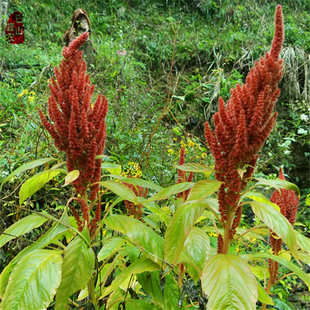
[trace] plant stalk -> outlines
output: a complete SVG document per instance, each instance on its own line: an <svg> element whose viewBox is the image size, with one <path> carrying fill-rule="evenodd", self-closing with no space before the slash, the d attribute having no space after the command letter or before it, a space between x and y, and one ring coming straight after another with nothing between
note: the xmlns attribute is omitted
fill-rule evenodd
<svg viewBox="0 0 310 310"><path fill-rule="evenodd" d="M230 241L229 237L230 233L231 224L233 216L233 211L232 213L229 209L227 213L227 218L226 222L224 235L223 246L222 253L224 254L228 254L229 252Z"/></svg>

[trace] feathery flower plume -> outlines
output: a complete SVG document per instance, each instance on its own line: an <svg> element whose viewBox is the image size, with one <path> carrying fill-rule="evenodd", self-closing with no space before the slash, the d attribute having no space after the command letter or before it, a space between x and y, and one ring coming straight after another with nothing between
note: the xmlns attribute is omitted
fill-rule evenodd
<svg viewBox="0 0 310 310"><path fill-rule="evenodd" d="M299 198L296 194L294 190L281 189L280 192L276 190L270 199L270 201L278 205L280 209L281 214L286 217L292 226L294 225L299 202ZM282 241L271 229L270 234L270 242L272 246L273 254L278 255L281 250ZM275 283L277 275L278 269L278 262L272 262L269 258L269 263L270 279L272 283ZM285 179L281 166L280 168L279 179L284 180Z"/></svg>
<svg viewBox="0 0 310 310"><path fill-rule="evenodd" d="M43 114L41 110L39 110L40 117L44 126L52 136L58 149L66 153L68 172L75 170L79 170L80 174L78 179L73 184L77 193L83 197L85 204L79 201L83 215L84 220L89 223L89 210L85 201L85 196L90 185L100 180L101 172L101 159L94 159L98 155L102 155L106 137L106 126L105 119L108 109L108 102L104 96L99 95L93 107L92 108L91 101L95 86L91 84L89 76L86 72L86 64L82 57L83 52L79 50L84 43L88 40L89 35L86 31L70 44L68 48L64 47L62 54L64 58L61 61L59 68L55 67L55 71L56 81L53 77L49 86L51 94L48 100L48 105L49 121ZM99 185L92 185L90 189L90 199L94 201L99 190Z"/></svg>
<svg viewBox="0 0 310 310"><path fill-rule="evenodd" d="M208 144L214 156L215 160L216 179L223 182L219 191L219 204L221 215L221 219L223 226L230 229L229 239L232 239L236 229L239 225L242 211L237 205L241 192L245 187L249 179L252 175L259 155L259 152L275 124L277 113L273 113L273 109L280 92L278 85L282 77L282 62L279 58L284 38L284 31L282 10L279 4L276 9L275 20L275 33L270 52L255 63L255 67L251 69L246 79L246 83L231 90L231 96L226 106L223 99L219 97L219 110L214 116L215 131L211 131L208 123L205 124L205 136ZM241 169L245 172L240 174Z"/></svg>

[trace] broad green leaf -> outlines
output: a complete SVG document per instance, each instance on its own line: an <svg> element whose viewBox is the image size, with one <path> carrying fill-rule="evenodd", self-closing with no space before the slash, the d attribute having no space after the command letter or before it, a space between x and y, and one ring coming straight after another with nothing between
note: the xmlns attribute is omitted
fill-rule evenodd
<svg viewBox="0 0 310 310"><path fill-rule="evenodd" d="M241 237L249 240L253 242L257 241L252 239L256 239L265 240L265 237L270 234L270 229L266 227L267 228L259 228L253 229L249 231L247 229L243 229L239 227L237 229L237 234L240 235L246 233L246 234Z"/></svg>
<svg viewBox="0 0 310 310"><path fill-rule="evenodd" d="M297 240L297 244L299 248L300 248L304 251L308 253L310 253L310 239L306 237L299 232L295 230L294 230Z"/></svg>
<svg viewBox="0 0 310 310"><path fill-rule="evenodd" d="M108 176L116 178L123 182L131 184L145 188L153 189L154 190L159 191L163 189L162 187L149 181L143 179L135 178L128 178L118 175L110 175Z"/></svg>
<svg viewBox="0 0 310 310"><path fill-rule="evenodd" d="M217 172L214 169L209 167L205 165L194 163L186 163L182 165L176 165L175 167L179 170L183 171L200 172Z"/></svg>
<svg viewBox="0 0 310 310"><path fill-rule="evenodd" d="M78 178L80 174L79 170L74 170L70 172L66 175L65 180L65 185L64 183L63 187L66 186L74 181Z"/></svg>
<svg viewBox="0 0 310 310"><path fill-rule="evenodd" d="M61 283L57 290L56 299L55 310L62 310L68 308L68 300L69 296L79 290L84 288L87 284L94 270L95 260L95 254L92 248L91 249L84 239L77 235L73 241L67 246L64 252ZM86 228L85 228L82 233L85 239L90 242L88 232Z"/></svg>
<svg viewBox="0 0 310 310"><path fill-rule="evenodd" d="M194 201L198 201L211 195L221 186L222 182L217 181L213 180L203 180L198 182L197 182L191 190L186 202L187 203L193 202Z"/></svg>
<svg viewBox="0 0 310 310"><path fill-rule="evenodd" d="M57 160L58 159L53 158L43 158L41 159L35 160L31 162L24 164L14 171L9 175L5 178L2 184L6 182L12 178L16 175L28 170L29 170L49 162Z"/></svg>
<svg viewBox="0 0 310 310"><path fill-rule="evenodd" d="M287 219L278 211L274 208L267 204L260 202L254 202L250 202L252 209L256 216L276 233L278 237L282 238L294 256L298 258L297 243L295 233L293 228Z"/></svg>
<svg viewBox="0 0 310 310"><path fill-rule="evenodd" d="M178 260L186 239L193 226L205 210L206 204L202 203L194 203L190 204L182 205L178 208L170 222L167 228L165 236L165 261L169 263L174 265Z"/></svg>
<svg viewBox="0 0 310 310"><path fill-rule="evenodd" d="M9 241L14 238L22 235L40 226L45 222L47 221L47 218L41 216L37 214L32 214L16 222L11 226L4 231L0 236L0 248Z"/></svg>
<svg viewBox="0 0 310 310"><path fill-rule="evenodd" d="M256 309L256 303L258 296L257 282L249 266L245 260L239 256L227 254L218 254L211 257L207 262L203 271L202 280L201 278L203 291L209 296L208 305L208 309L213 310L225 309L230 310L252 310Z"/></svg>
<svg viewBox="0 0 310 310"><path fill-rule="evenodd" d="M214 198L207 198L203 200L203 201L207 203L206 209L207 208L213 210L214 212L218 214L220 213L219 210L219 206L218 199Z"/></svg>
<svg viewBox="0 0 310 310"><path fill-rule="evenodd" d="M54 165L50 168L50 170L54 170L57 169L62 166L66 164L68 162L64 161L59 163L58 163Z"/></svg>
<svg viewBox="0 0 310 310"><path fill-rule="evenodd" d="M279 192L280 188L291 190L294 190L300 197L300 192L298 187L294 184L285 180L277 179L273 180L269 180L261 178L254 178L259 182L255 184L255 186L262 185L266 185L274 188L278 190Z"/></svg>
<svg viewBox="0 0 310 310"><path fill-rule="evenodd" d="M33 177L27 180L22 186L19 193L19 201L20 205L28 198L41 188L43 185L56 176L61 172L65 171L61 169L56 169L54 170L46 170L33 176Z"/></svg>
<svg viewBox="0 0 310 310"><path fill-rule="evenodd" d="M196 284L201 277L204 266L210 255L211 248L210 245L210 241L208 235L201 229L197 227L193 227L188 236L184 244L178 263L181 262L185 263L187 268L186 269Z"/></svg>
<svg viewBox="0 0 310 310"><path fill-rule="evenodd" d="M68 229L65 225L55 222L53 226L43 235L36 241L16 255L11 262L7 265L3 271L0 276L0 298L4 299L3 298L9 279L10 275L12 271L20 260L29 253L46 246L57 236L61 234ZM64 224L69 224L68 218L66 212L64 212L61 219Z"/></svg>
<svg viewBox="0 0 310 310"><path fill-rule="evenodd" d="M47 309L54 296L56 290L60 283L61 277L61 266L62 262L61 251L53 250L35 250L22 258L20 262L16 266L12 272L10 278L1 306L2 309L19 310L25 309L30 310Z"/></svg>
<svg viewBox="0 0 310 310"><path fill-rule="evenodd" d="M158 306L155 305L155 304L145 300L133 299L128 299L127 297L125 305L126 306L126 310L162 310L162 308Z"/></svg>
<svg viewBox="0 0 310 310"><path fill-rule="evenodd" d="M106 289L101 297L105 296L109 294L114 290L120 286L125 280L133 274L139 274L143 272L159 270L160 266L149 259L145 257L142 257L138 259L128 267L125 269L119 274L116 277L113 281L111 285Z"/></svg>
<svg viewBox="0 0 310 310"><path fill-rule="evenodd" d="M171 219L171 217L167 215L163 209L158 206L155 202L149 202L151 203L147 203L143 204L144 207L148 209L152 212L157 215L163 220L166 225L168 225ZM142 197L141 200L143 201Z"/></svg>
<svg viewBox="0 0 310 310"><path fill-rule="evenodd" d="M181 183L173 185L169 187L165 188L157 193L153 196L145 201L146 203L151 202L153 201L165 199L170 197L171 196L181 192L183 192L191 188L195 185L195 183L189 182L183 182L185 183Z"/></svg>
<svg viewBox="0 0 310 310"><path fill-rule="evenodd" d="M263 280L268 279L270 275L269 273L269 269L267 267L263 266L255 265L257 266L250 266L252 272L259 280Z"/></svg>
<svg viewBox="0 0 310 310"><path fill-rule="evenodd" d="M105 170L113 169L117 169L121 167L121 166L120 164L108 163L102 163L101 166L102 169L107 169Z"/></svg>
<svg viewBox="0 0 310 310"><path fill-rule="evenodd" d="M178 303L179 301L179 288L177 283L172 273L170 273L165 276L164 296L164 309L179 309Z"/></svg>
<svg viewBox="0 0 310 310"><path fill-rule="evenodd" d="M138 203L138 200L136 196L132 190L125 185L119 182L109 181L101 181L103 182L99 182L99 184L113 192L124 199L135 203Z"/></svg>
<svg viewBox="0 0 310 310"><path fill-rule="evenodd" d="M267 253L255 253L257 254L253 254L243 255L243 257L249 261L252 260L259 260L262 258L268 258L275 261L286 267L292 271L301 279L307 284L308 288L310 288L310 279L309 275L304 272L292 262L285 259L281 257L277 256Z"/></svg>
<svg viewBox="0 0 310 310"><path fill-rule="evenodd" d="M137 278L139 282L142 286L146 293L151 296L155 304L162 308L163 306L163 295L161 290L160 281L160 272L158 271L155 271L151 272L145 272L137 275Z"/></svg>
<svg viewBox="0 0 310 310"><path fill-rule="evenodd" d="M254 192L248 192L240 198L240 201L244 199L244 198L248 198L253 200L254 201L258 202L262 202L266 204L268 204L273 207L280 212L280 210L279 206L274 203L273 203L266 197L263 194Z"/></svg>
<svg viewBox="0 0 310 310"><path fill-rule="evenodd" d="M265 289L263 288L259 282L257 282L258 286L258 300L263 304L270 305L274 305L274 303L272 299L267 293Z"/></svg>
<svg viewBox="0 0 310 310"><path fill-rule="evenodd" d="M122 172L122 166L118 164L108 163L102 163L101 168L110 171L108 172L114 175L120 176Z"/></svg>
<svg viewBox="0 0 310 310"><path fill-rule="evenodd" d="M310 255L308 253L302 252L299 251L298 254L299 259L309 266L310 266Z"/></svg>
<svg viewBox="0 0 310 310"><path fill-rule="evenodd" d="M116 251L122 247L125 243L127 241L123 238L119 237L113 237L111 238L106 240L106 242L98 254L98 260L99 262L105 259L112 253Z"/></svg>
<svg viewBox="0 0 310 310"><path fill-rule="evenodd" d="M128 216L120 215L114 215L109 217L105 221L106 225L110 228L121 233L125 234L132 243L146 250L145 256L149 257L152 260L156 263L161 264L159 259L163 259L164 255L164 242L162 238L157 234L153 230L143 223L133 218L129 218Z"/></svg>

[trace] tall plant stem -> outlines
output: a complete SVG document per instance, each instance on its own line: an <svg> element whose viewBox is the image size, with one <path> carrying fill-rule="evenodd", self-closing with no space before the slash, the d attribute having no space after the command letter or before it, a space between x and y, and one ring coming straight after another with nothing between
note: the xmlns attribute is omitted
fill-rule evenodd
<svg viewBox="0 0 310 310"><path fill-rule="evenodd" d="M266 292L269 296L270 289L271 291L272 284L272 280L276 263L274 260L272 263L271 271L270 269L270 275L268 280L267 289L266 287ZM261 310L265 310L266 309L266 305L265 302L262 306Z"/></svg>
<svg viewBox="0 0 310 310"><path fill-rule="evenodd" d="M227 218L226 222L224 235L223 246L222 253L224 254L228 254L229 252L230 240L229 235L230 237L230 232L231 224L233 216L233 212L229 210L227 213Z"/></svg>
<svg viewBox="0 0 310 310"><path fill-rule="evenodd" d="M95 293L95 289L94 284L95 286L94 279L95 278L91 277L87 285L88 289L88 293L90 294L91 298L91 300L93 304L95 307L95 309L99 309L97 307L97 302Z"/></svg>
<svg viewBox="0 0 310 310"><path fill-rule="evenodd" d="M92 275L87 285L88 289L88 292L91 298L91 300L95 307L96 310L97 308L97 302L96 298L94 285L95 285L93 276ZM81 198L83 199L86 204L87 206L88 204L88 197L86 192ZM87 211L88 213L90 212L90 208L88 208ZM90 218L89 214L88 214L88 218ZM90 224L86 222L86 225Z"/></svg>

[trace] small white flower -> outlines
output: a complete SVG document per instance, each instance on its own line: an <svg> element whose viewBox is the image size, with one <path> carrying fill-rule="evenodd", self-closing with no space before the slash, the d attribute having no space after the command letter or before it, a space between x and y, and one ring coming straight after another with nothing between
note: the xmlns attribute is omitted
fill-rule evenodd
<svg viewBox="0 0 310 310"><path fill-rule="evenodd" d="M300 117L300 119L306 122L310 119L309 118L306 114L301 114Z"/></svg>
<svg viewBox="0 0 310 310"><path fill-rule="evenodd" d="M284 151L285 156L286 155L289 155L290 153L290 149L289 151L288 149Z"/></svg>

